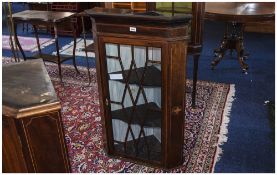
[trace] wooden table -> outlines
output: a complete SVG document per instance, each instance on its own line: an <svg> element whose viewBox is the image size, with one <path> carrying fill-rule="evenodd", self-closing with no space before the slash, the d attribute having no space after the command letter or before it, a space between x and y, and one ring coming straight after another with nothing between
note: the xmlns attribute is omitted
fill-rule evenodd
<svg viewBox="0 0 277 175"><path fill-rule="evenodd" d="M217 64L221 61L224 56L226 51L230 49L232 54L233 48L237 53L238 60L243 71L246 72L249 66L245 63L245 59L249 56L244 53L243 39L243 34L244 24L247 22L270 21L275 19L275 3L273 2L248 3L236 2L218 2L214 3L206 3L205 10L205 18L210 20L214 20L223 21L227 22L226 27L225 33L219 49L214 49L215 58L211 64L213 70Z"/></svg>
<svg viewBox="0 0 277 175"><path fill-rule="evenodd" d="M17 173L15 172L25 173L29 172L31 173L70 172L70 165L67 153L67 150L64 138L63 126L60 112L61 106L45 67L41 58L36 60L30 60L23 62L3 65L3 76L2 85L3 91L2 112L3 145L2 149L3 155L3 172Z"/></svg>
<svg viewBox="0 0 277 175"><path fill-rule="evenodd" d="M15 34L15 41L25 61L27 59L18 39L17 34L17 24L20 23L31 23L33 26L35 33L35 37L36 37L39 54L28 58L43 58L43 60L53 62L58 64L59 71L59 75L62 82L61 63L69 59L73 59L73 64L77 73L79 73L79 72L77 68L75 59L76 39L76 27L73 22L71 24L74 35L73 55L71 56L61 56L59 52L58 31L58 26L62 26L65 22L71 22L70 18L74 16L76 14L69 12L62 12L44 11L30 10L26 10L12 15L13 22ZM54 26L55 42L56 46L57 56L48 54L43 54L41 50L38 35L37 29L37 25Z"/></svg>

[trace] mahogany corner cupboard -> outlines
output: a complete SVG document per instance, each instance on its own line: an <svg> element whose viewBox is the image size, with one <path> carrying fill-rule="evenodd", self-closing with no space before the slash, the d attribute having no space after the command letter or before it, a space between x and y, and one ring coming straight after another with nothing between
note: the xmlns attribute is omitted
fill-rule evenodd
<svg viewBox="0 0 277 175"><path fill-rule="evenodd" d="M187 15L167 16L154 12L137 13L126 9L116 9L94 8L85 11L91 18L96 51L98 84L99 88L101 109L104 129L105 145L108 155L124 158L138 162L142 162L154 166L170 168L183 164L184 124L186 56L187 52L188 29L191 16Z"/></svg>

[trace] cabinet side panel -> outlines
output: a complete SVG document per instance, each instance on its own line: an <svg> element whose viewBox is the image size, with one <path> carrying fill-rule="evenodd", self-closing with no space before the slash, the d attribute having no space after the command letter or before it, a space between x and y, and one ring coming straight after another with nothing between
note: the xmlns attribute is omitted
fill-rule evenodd
<svg viewBox="0 0 277 175"><path fill-rule="evenodd" d="M2 139L3 137L2 150L3 159L2 164L4 174L5 173L28 173L24 158L21 148L21 143L17 134L16 128L15 126L14 119L9 118L4 116L2 116Z"/></svg>
<svg viewBox="0 0 277 175"><path fill-rule="evenodd" d="M44 115L40 116L35 116L27 118L22 119L23 132L24 132L25 145L23 146L27 147L31 158L31 162L27 162L32 164L36 172L43 173L48 173L53 172L57 173L66 172L70 172L70 168L68 159L66 146L64 141L64 137L63 130L61 122L60 113L58 112L54 112L52 113L48 113Z"/></svg>
<svg viewBox="0 0 277 175"><path fill-rule="evenodd" d="M180 41L169 44L170 52L169 76L168 89L168 102L169 107L167 119L166 118L167 124L167 155L166 166L169 168L173 167L177 165L181 165L183 160L184 128L184 116L185 86L185 81L187 45L185 41Z"/></svg>

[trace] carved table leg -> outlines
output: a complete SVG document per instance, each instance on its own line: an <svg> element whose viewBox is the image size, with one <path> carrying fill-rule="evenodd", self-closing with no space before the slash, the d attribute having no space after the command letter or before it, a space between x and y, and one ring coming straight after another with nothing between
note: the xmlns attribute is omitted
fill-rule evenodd
<svg viewBox="0 0 277 175"><path fill-rule="evenodd" d="M211 64L211 68L214 69L217 64L222 60L225 54L225 52L228 48L228 37L226 36L225 35L222 41L219 49L215 49L214 52L214 59Z"/></svg>
<svg viewBox="0 0 277 175"><path fill-rule="evenodd" d="M244 40L240 39L236 42L236 48L238 60L240 64L241 68L244 74L245 73L247 72L248 66L245 62L244 60L245 60L247 56L244 54L244 50L243 41Z"/></svg>
<svg viewBox="0 0 277 175"><path fill-rule="evenodd" d="M219 49L215 49L214 53L215 55L215 57L211 64L213 70L217 64L221 61L224 56L225 52L229 49L230 49L231 56L234 49L235 49L237 53L238 60L242 69L245 74L246 70L247 72L248 66L245 62L246 57L247 59L247 54L244 53L243 38L243 25L242 23L232 22L231 25L231 31L229 31L229 26L227 23L226 28L226 29L224 37L221 43L221 45Z"/></svg>

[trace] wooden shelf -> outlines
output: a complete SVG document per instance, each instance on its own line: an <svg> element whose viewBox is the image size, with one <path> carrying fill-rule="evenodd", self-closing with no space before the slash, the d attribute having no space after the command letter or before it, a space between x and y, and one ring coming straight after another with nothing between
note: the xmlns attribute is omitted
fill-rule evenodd
<svg viewBox="0 0 277 175"><path fill-rule="evenodd" d="M161 85L161 71L154 66L147 66L146 72L145 73L144 80L142 85L145 86L156 86L160 87ZM142 68L137 68L136 71L134 70L131 71L131 74L129 78L129 84L135 84L139 85L140 84L140 80L142 76L144 67L140 67ZM129 70L126 70L123 72L126 78L128 75ZM120 71L111 73L109 74L122 74L122 71ZM113 80L115 81L119 81L125 83L126 83L123 79L121 80ZM136 74L137 71L138 77Z"/></svg>
<svg viewBox="0 0 277 175"><path fill-rule="evenodd" d="M150 160L155 161L160 161L161 159L161 144L157 138L155 136L151 135L150 136L142 137L141 136L140 141L138 147L139 152L136 156L135 143L137 143L138 139L129 141L127 141L126 146L126 154L124 151L124 142L122 142L114 141L118 144L115 144L115 149L116 151L124 154L124 153L128 156L138 157L138 158ZM148 151L145 141L148 143L149 147L149 159L148 156Z"/></svg>
<svg viewBox="0 0 277 175"><path fill-rule="evenodd" d="M144 118L144 126L147 127L157 127L161 128L161 119L162 115L161 110L154 102L144 104L138 105L137 104L136 108L131 124L141 124L141 123ZM128 108L112 111L112 119L117 119L122 121L128 123L130 119L133 107L126 107Z"/></svg>

